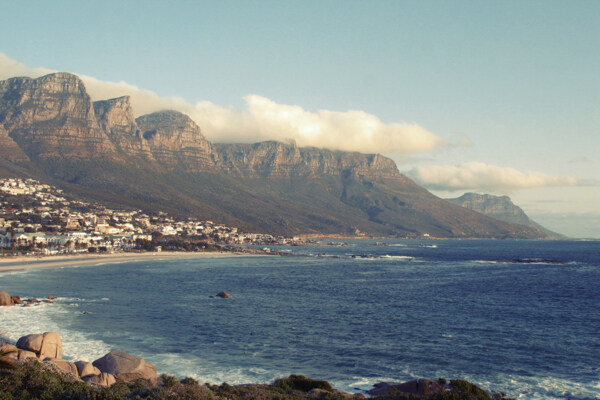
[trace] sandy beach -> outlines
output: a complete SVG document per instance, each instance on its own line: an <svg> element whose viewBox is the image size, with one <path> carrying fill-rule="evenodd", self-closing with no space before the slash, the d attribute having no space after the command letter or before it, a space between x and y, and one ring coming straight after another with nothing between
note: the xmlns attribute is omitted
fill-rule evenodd
<svg viewBox="0 0 600 400"><path fill-rule="evenodd" d="M222 257L229 256L237 256L237 254L228 252L145 252L143 253L121 253L99 254L80 254L66 255L44 256L30 256L4 257L0 258L0 273L28 269L67 267L98 265L119 262L129 262L140 261L148 259L157 260L164 260L176 258Z"/></svg>

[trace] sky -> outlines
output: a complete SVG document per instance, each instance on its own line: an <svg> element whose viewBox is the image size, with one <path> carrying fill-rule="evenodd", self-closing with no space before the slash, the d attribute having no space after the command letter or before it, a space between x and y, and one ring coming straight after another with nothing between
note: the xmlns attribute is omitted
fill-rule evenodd
<svg viewBox="0 0 600 400"><path fill-rule="evenodd" d="M171 108L184 112L197 122L207 139L217 142L295 141L298 145L383 154L395 160L399 170L441 197L457 197L466 192L507 195L532 218L549 229L574 237L600 237L600 1L507 0L499 1L293 1L66 1L0 1L0 80L15 76L38 76L58 70L80 75L94 101L130 94L135 115Z"/></svg>

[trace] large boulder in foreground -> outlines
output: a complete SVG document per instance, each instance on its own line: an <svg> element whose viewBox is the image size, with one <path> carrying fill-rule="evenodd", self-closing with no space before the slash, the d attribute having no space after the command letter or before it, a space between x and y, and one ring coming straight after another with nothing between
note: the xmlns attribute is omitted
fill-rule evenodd
<svg viewBox="0 0 600 400"><path fill-rule="evenodd" d="M42 334L32 334L21 337L17 342L16 347L22 350L25 350L33 352L42 360L48 357L58 359L62 359L62 342L59 334L55 332L46 332Z"/></svg>
<svg viewBox="0 0 600 400"><path fill-rule="evenodd" d="M14 304L13 301L13 300L9 293L8 293L4 291L0 291L0 306L10 306Z"/></svg>
<svg viewBox="0 0 600 400"><path fill-rule="evenodd" d="M113 350L101 358L94 361L92 364L103 372L114 375L117 381L126 382L133 381L139 379L153 379L157 378L157 372L154 366L141 358L124 352L119 350Z"/></svg>
<svg viewBox="0 0 600 400"><path fill-rule="evenodd" d="M58 359L62 359L62 344L61 339L59 334L55 332L45 332L43 335L43 339L39 355L42 360L46 357L50 357Z"/></svg>
<svg viewBox="0 0 600 400"><path fill-rule="evenodd" d="M35 352L36 354L40 352L44 336L41 334L30 334L20 338L17 342L16 347L20 349Z"/></svg>

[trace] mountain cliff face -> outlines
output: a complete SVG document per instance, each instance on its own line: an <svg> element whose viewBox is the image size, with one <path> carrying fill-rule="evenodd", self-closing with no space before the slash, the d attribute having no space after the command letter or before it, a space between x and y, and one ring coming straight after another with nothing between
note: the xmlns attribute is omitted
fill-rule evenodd
<svg viewBox="0 0 600 400"><path fill-rule="evenodd" d="M247 177L284 177L288 178L300 176L316 177L324 174L329 175L360 176L373 178L380 177L403 179L393 161L380 155L333 151L315 148L300 148L293 144L287 144L271 141L252 144L215 144L214 148L217 154L219 168L227 173Z"/></svg>
<svg viewBox="0 0 600 400"><path fill-rule="evenodd" d="M425 233L441 237L539 238L546 236L539 229L503 222L455 205L436 197L400 173L393 161L380 155L332 151L273 142L250 144L211 144L188 116L175 111L161 111L135 118L128 96L92 102L79 78L68 73L57 73L38 78L12 78L0 83L0 175L26 175L51 182L79 195L118 206L163 210L180 214L189 214L230 224L247 230L291 234L307 233L352 234L361 232L383 235L418 236Z"/></svg>
<svg viewBox="0 0 600 400"><path fill-rule="evenodd" d="M0 125L28 157L42 158L57 157L64 157L76 159L83 159L102 156L110 158L114 158L114 146L103 131L98 126L91 100L79 78L75 75L64 73L56 73L36 79L24 78L14 78L0 82Z"/></svg>
<svg viewBox="0 0 600 400"><path fill-rule="evenodd" d="M199 127L186 115L176 111L160 111L137 118L136 122L142 134L142 138L148 145L155 159L162 164L171 168L177 167L182 168L187 172L198 172L215 169L215 162L211 145L202 134Z"/></svg>
<svg viewBox="0 0 600 400"><path fill-rule="evenodd" d="M519 224L531 227L542 231L552 238L559 238L564 236L547 229L530 219L522 209L514 204L508 196L497 196L486 194L466 193L457 198L446 199L453 203L469 209L497 219L503 221L515 224Z"/></svg>

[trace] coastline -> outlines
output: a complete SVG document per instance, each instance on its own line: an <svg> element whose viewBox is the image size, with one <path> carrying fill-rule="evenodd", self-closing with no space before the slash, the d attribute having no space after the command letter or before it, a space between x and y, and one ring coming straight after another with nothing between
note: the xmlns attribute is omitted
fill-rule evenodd
<svg viewBox="0 0 600 400"><path fill-rule="evenodd" d="M23 256L0 258L0 273L32 269L70 267L86 266L104 264L119 262L135 262L150 259L154 260L171 259L197 258L216 257L231 257L241 255L233 252L146 252L142 253L121 253L99 254L84 254L41 256Z"/></svg>

